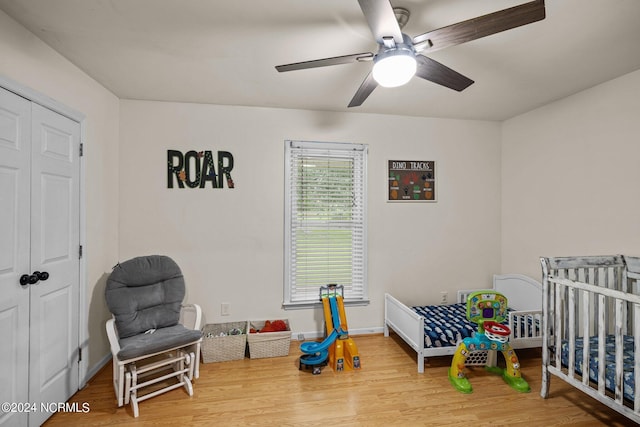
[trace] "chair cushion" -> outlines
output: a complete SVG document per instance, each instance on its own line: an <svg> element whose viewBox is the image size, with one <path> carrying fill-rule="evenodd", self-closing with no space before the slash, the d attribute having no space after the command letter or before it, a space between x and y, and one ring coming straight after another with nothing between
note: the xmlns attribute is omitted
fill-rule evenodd
<svg viewBox="0 0 640 427"><path fill-rule="evenodd" d="M125 360L164 351L171 348L183 346L197 342L202 336L202 332L198 330L192 330L187 328L180 324L174 326L158 329L151 333L141 334L119 340L121 348L118 354L119 360Z"/></svg>
<svg viewBox="0 0 640 427"><path fill-rule="evenodd" d="M168 256L154 255L134 258L118 264L114 269L107 281L105 295L107 304L110 311L114 316L117 330L120 339L134 336L150 330L178 325L181 305L185 295L185 288L183 275L178 265Z"/></svg>

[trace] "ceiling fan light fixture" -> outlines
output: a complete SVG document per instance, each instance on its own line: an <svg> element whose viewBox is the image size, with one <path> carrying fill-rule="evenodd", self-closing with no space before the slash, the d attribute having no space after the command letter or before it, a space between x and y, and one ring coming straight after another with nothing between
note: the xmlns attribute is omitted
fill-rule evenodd
<svg viewBox="0 0 640 427"><path fill-rule="evenodd" d="M546 13L544 0L528 1L522 4L436 29L411 38L402 31L410 16L409 10L392 6L391 0L359 0L359 4L378 47L378 53L366 52L275 66L278 72L289 71L368 61L373 61L373 70L369 72L351 100L347 107L356 107L361 105L377 86L390 87L400 86L406 83L415 75L420 78L459 92L470 86L475 81L420 53L429 54L434 51L468 42L545 19Z"/></svg>
<svg viewBox="0 0 640 427"><path fill-rule="evenodd" d="M415 55L411 50L405 49L393 49L379 53L374 60L374 64L372 73L375 80L380 86L387 87L396 87L401 86L409 82L416 72L417 66Z"/></svg>

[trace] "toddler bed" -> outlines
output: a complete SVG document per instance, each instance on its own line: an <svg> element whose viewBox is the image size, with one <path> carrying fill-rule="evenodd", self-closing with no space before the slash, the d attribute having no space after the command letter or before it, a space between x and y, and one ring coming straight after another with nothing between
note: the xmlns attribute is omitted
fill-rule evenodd
<svg viewBox="0 0 640 427"><path fill-rule="evenodd" d="M550 376L554 375L636 422L640 423L640 332L640 258L617 255L607 256L542 258L543 284L543 325L542 380L541 397L549 397Z"/></svg>
<svg viewBox="0 0 640 427"><path fill-rule="evenodd" d="M479 289L458 291L457 302L451 305L412 306L404 304L389 294L385 294L385 309L384 336L388 337L391 329L417 353L418 373L424 373L424 359L428 357L451 355L455 353L459 341L475 333L477 326L466 319L466 301L468 294ZM542 343L542 334L541 321L542 287L540 283L526 276L517 274L493 275L493 289L507 297L510 311L507 323L511 330L510 344L514 349L523 348L540 347ZM474 357L468 357L468 363L473 364Z"/></svg>

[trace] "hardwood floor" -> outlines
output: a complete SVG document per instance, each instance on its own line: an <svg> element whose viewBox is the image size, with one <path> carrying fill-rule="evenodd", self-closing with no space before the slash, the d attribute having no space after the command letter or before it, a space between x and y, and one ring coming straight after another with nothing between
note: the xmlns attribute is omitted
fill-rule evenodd
<svg viewBox="0 0 640 427"><path fill-rule="evenodd" d="M285 357L202 364L200 378L194 382L194 397L189 397L183 389L177 389L140 403L140 417L135 419L129 406L118 408L114 396L110 364L98 373L85 388L72 397L70 402L87 403L90 409L87 413L57 413L44 424L48 427L61 426L136 425L235 426L435 426L444 425L477 426L487 425L568 426L626 426L633 423L602 404L552 377L550 399L542 399L539 394L541 382L540 373L541 359L539 350L522 350L518 352L524 376L532 387L532 393L521 394L508 387L501 378L476 367L467 374L475 391L467 396L453 389L446 376L452 357L431 358L425 362L425 374L417 374L415 353L393 333L388 339L380 335L354 336L362 361L362 370L336 373L326 366L320 375L298 370L299 342L292 340L290 355Z"/></svg>

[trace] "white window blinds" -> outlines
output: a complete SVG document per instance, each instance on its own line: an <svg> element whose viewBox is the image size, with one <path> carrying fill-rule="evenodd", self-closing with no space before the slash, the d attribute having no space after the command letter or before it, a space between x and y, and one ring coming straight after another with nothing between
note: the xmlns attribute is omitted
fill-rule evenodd
<svg viewBox="0 0 640 427"><path fill-rule="evenodd" d="M366 266L366 168L367 146L358 144L287 141L286 151L285 250L285 306L300 305L319 302L319 287L332 283L343 285L345 301L367 301Z"/></svg>

